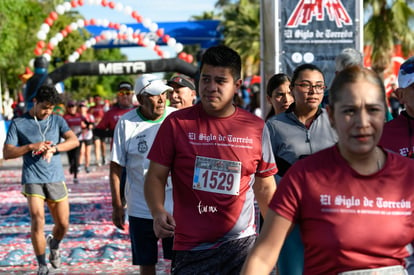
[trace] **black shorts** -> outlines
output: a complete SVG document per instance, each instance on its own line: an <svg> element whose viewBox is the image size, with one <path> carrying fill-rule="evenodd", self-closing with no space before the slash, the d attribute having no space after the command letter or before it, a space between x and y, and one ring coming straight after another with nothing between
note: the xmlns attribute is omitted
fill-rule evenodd
<svg viewBox="0 0 414 275"><path fill-rule="evenodd" d="M240 274L244 262L250 250L253 246L256 238L256 235L230 241L228 241L217 248L204 250L192 251L174 251L174 256L171 269L171 274L199 274L208 275Z"/></svg>
<svg viewBox="0 0 414 275"><path fill-rule="evenodd" d="M131 242L132 258L133 265L155 265L158 260L158 239L155 235L153 228L153 220L134 217L129 216L129 229ZM162 242L164 259L172 259L172 254L173 238L166 238L161 240Z"/></svg>
<svg viewBox="0 0 414 275"><path fill-rule="evenodd" d="M89 139L87 140L81 140L80 142L85 144L87 146L93 145L93 139Z"/></svg>

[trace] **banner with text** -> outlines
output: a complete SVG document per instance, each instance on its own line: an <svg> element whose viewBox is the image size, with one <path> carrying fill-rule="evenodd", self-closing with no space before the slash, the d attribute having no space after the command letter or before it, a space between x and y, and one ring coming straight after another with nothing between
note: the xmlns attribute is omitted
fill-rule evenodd
<svg viewBox="0 0 414 275"><path fill-rule="evenodd" d="M279 27L279 36L280 53L279 57L280 71L292 75L294 69L299 65L305 63L311 63L316 65L324 72L326 80L326 84L330 85L335 73L335 57L345 48L355 48L361 51L361 39L360 32L362 32L360 23L362 19L361 9L359 7L360 1L338 0L279 0L279 18L281 19Z"/></svg>

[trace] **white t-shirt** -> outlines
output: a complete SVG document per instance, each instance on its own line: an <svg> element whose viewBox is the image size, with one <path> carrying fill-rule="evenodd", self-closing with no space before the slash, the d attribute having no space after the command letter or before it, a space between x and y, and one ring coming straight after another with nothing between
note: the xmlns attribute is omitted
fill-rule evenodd
<svg viewBox="0 0 414 275"><path fill-rule="evenodd" d="M125 190L125 196L127 204L127 212L129 216L150 219L152 218L144 197L144 181L149 165L149 161L147 155L153 143L155 137L162 122L168 114L169 114L177 109L168 106L163 117L155 121L145 119L141 114L138 109L134 109L124 114L119 120L115 128L113 140L113 146L111 154L111 160L126 168L127 178ZM165 203L165 207L168 212L172 213L172 202L171 181L169 178L166 190Z"/></svg>

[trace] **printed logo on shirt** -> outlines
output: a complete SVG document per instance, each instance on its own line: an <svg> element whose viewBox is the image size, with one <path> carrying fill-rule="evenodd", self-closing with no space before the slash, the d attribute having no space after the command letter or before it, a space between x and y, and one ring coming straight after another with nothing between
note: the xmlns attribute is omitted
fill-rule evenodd
<svg viewBox="0 0 414 275"><path fill-rule="evenodd" d="M146 153L148 151L149 147L147 144L148 143L144 140L141 140L138 144L138 151L141 153Z"/></svg>
<svg viewBox="0 0 414 275"><path fill-rule="evenodd" d="M326 212L363 214L386 215L399 215L404 216L413 214L411 210L412 206L411 201L406 200L402 197L401 200L388 200L382 197L377 197L373 199L364 196L360 198L354 196L350 196L340 195L332 196L328 194L321 194L320 197L321 211Z"/></svg>

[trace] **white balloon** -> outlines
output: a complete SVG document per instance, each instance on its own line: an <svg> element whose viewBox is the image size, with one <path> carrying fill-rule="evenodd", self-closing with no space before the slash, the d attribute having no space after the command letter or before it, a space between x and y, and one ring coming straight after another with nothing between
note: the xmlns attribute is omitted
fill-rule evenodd
<svg viewBox="0 0 414 275"><path fill-rule="evenodd" d="M171 47L174 47L176 44L176 39L172 37L171 36L167 42L167 45Z"/></svg>
<svg viewBox="0 0 414 275"><path fill-rule="evenodd" d="M85 43L85 46L88 48L90 48L92 45L90 41L91 40L87 40Z"/></svg>
<svg viewBox="0 0 414 275"><path fill-rule="evenodd" d="M80 56L80 55L76 50L73 54L73 55L76 61Z"/></svg>
<svg viewBox="0 0 414 275"><path fill-rule="evenodd" d="M133 28L129 27L128 27L126 31L126 32L128 35L132 35L134 32Z"/></svg>
<svg viewBox="0 0 414 275"><path fill-rule="evenodd" d="M40 30L46 33L47 34L50 30L50 26L45 23L43 23L40 28Z"/></svg>
<svg viewBox="0 0 414 275"><path fill-rule="evenodd" d="M183 44L179 43L177 43L174 48L176 49L174 50L178 53L182 51L183 49Z"/></svg>
<svg viewBox="0 0 414 275"><path fill-rule="evenodd" d="M124 9L125 14L130 15L132 14L132 8L129 6L125 6Z"/></svg>
<svg viewBox="0 0 414 275"><path fill-rule="evenodd" d="M78 29L78 25L74 22L73 21L70 25L70 27L72 30L73 31L77 30Z"/></svg>
<svg viewBox="0 0 414 275"><path fill-rule="evenodd" d="M123 9L123 4L121 3L116 3L115 8L115 10L120 11L124 10Z"/></svg>
<svg viewBox="0 0 414 275"><path fill-rule="evenodd" d="M119 30L120 33L125 33L127 29L127 26L125 24L121 24Z"/></svg>
<svg viewBox="0 0 414 275"><path fill-rule="evenodd" d="M53 45L55 46L58 45L59 42L57 38L56 37L52 37L49 42Z"/></svg>
<svg viewBox="0 0 414 275"><path fill-rule="evenodd" d="M158 24L154 22L154 23L151 24L149 28L150 31L152 32L156 32L156 31L158 28Z"/></svg>
<svg viewBox="0 0 414 275"><path fill-rule="evenodd" d="M96 43L96 39L94 38L92 38L90 39L91 45L95 45Z"/></svg>
<svg viewBox="0 0 414 275"><path fill-rule="evenodd" d="M48 54L43 54L43 56L49 63L51 59L51 56Z"/></svg>
<svg viewBox="0 0 414 275"><path fill-rule="evenodd" d="M34 66L34 59L31 59L29 62L29 66L33 68Z"/></svg>
<svg viewBox="0 0 414 275"><path fill-rule="evenodd" d="M61 34L60 32L55 35L55 36L59 43L60 42L62 41L64 37L63 38L62 32Z"/></svg>
<svg viewBox="0 0 414 275"><path fill-rule="evenodd" d="M78 22L76 22L79 27L79 28L83 28L85 26L84 23L85 23L84 20L80 19L78 20L76 21Z"/></svg>
<svg viewBox="0 0 414 275"><path fill-rule="evenodd" d="M151 40L150 42L149 40L148 46L151 50L152 49L155 47L156 43L155 42Z"/></svg>
<svg viewBox="0 0 414 275"><path fill-rule="evenodd" d="M103 19L102 22L102 26L104 27L108 27L109 25L109 20L107 19Z"/></svg>
<svg viewBox="0 0 414 275"><path fill-rule="evenodd" d="M40 31L37 33L37 37L38 39L43 41L46 40L47 36L47 34L45 32L41 31Z"/></svg>
<svg viewBox="0 0 414 275"><path fill-rule="evenodd" d="M65 7L62 5L57 5L56 8L56 12L61 15L65 13Z"/></svg>
<svg viewBox="0 0 414 275"><path fill-rule="evenodd" d="M70 3L71 2L64 2L63 4L65 11L65 12L70 10L72 7Z"/></svg>
<svg viewBox="0 0 414 275"><path fill-rule="evenodd" d="M171 57L170 52L166 51L163 51L163 57L166 58L170 58Z"/></svg>
<svg viewBox="0 0 414 275"><path fill-rule="evenodd" d="M143 42L143 45L146 46L148 45L150 41L149 38L145 37L142 42Z"/></svg>
<svg viewBox="0 0 414 275"><path fill-rule="evenodd" d="M70 63L74 63L76 60L74 56L72 55L71 54L68 58L68 60Z"/></svg>
<svg viewBox="0 0 414 275"><path fill-rule="evenodd" d="M150 25L151 27L152 21L150 19L146 18L144 18L142 22L142 23L144 27L149 29Z"/></svg>
<svg viewBox="0 0 414 275"><path fill-rule="evenodd" d="M98 26L102 26L102 19L96 19L96 21L95 25Z"/></svg>

